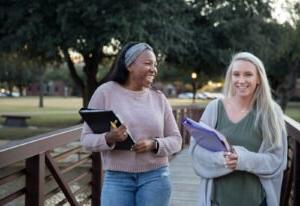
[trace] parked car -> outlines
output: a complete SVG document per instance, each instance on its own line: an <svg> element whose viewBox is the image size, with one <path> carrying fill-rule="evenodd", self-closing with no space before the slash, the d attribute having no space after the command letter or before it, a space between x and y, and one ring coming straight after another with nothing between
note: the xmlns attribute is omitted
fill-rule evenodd
<svg viewBox="0 0 300 206"><path fill-rule="evenodd" d="M191 92L186 92L178 94L177 98L178 97L180 99L192 99L193 97L193 93Z"/></svg>
<svg viewBox="0 0 300 206"><path fill-rule="evenodd" d="M205 95L207 99L224 98L223 97L225 96L221 93L217 93L207 92L202 93Z"/></svg>
<svg viewBox="0 0 300 206"><path fill-rule="evenodd" d="M207 99L206 94L205 96L202 92L198 92L197 94L196 92L196 98L199 99L203 99L203 100Z"/></svg>
<svg viewBox="0 0 300 206"><path fill-rule="evenodd" d="M18 97L21 95L17 92L12 92L12 94L11 94L7 92L2 93L4 92L0 92L0 97Z"/></svg>
<svg viewBox="0 0 300 206"><path fill-rule="evenodd" d="M9 94L5 92L3 93L4 92L0 92L0 97L5 97L9 96Z"/></svg>

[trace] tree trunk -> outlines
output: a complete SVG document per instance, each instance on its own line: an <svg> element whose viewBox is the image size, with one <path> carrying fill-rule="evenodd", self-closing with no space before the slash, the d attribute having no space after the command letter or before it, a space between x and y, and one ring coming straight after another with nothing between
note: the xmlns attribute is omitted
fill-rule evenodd
<svg viewBox="0 0 300 206"><path fill-rule="evenodd" d="M7 81L8 88L9 94L9 96L12 96L13 90L13 82L11 81Z"/></svg>
<svg viewBox="0 0 300 206"><path fill-rule="evenodd" d="M83 107L87 107L89 102L88 101L88 96L87 87L84 87L82 91L82 105Z"/></svg>
<svg viewBox="0 0 300 206"><path fill-rule="evenodd" d="M83 81L78 74L75 68L75 66L71 59L70 55L67 49L65 48L64 47L63 51L66 62L68 66L71 77L75 83L79 88L80 89L83 100L83 106L87 105L87 103L85 101L87 100L86 93L86 89L85 85Z"/></svg>
<svg viewBox="0 0 300 206"><path fill-rule="evenodd" d="M40 87L39 92L39 108L43 108L44 106L44 100L43 102L44 98L43 100L44 94L44 86L43 75L42 75L39 81L39 89Z"/></svg>
<svg viewBox="0 0 300 206"><path fill-rule="evenodd" d="M86 74L86 87L84 99L84 106L87 106L95 90L97 89L98 83L96 79L96 74L94 74L89 72L87 73ZM85 68L85 69L90 70L94 70L93 66L91 64L89 68Z"/></svg>
<svg viewBox="0 0 300 206"><path fill-rule="evenodd" d="M98 86L97 76L98 68L99 63L103 57L103 55L102 51L99 46L95 46L95 48L91 52L81 53L83 56L84 61L83 72L84 72L86 81L85 82L81 79L76 70L74 64L71 59L68 50L65 48L63 51L72 79L73 79L77 86L79 86L82 95L83 101L83 107L87 107L91 97Z"/></svg>
<svg viewBox="0 0 300 206"><path fill-rule="evenodd" d="M39 68L37 72L38 72L39 78L39 105L38 103L39 108L43 108L44 106L44 99L45 91L44 78L44 74L46 69L45 68L45 64L42 62L39 63Z"/></svg>
<svg viewBox="0 0 300 206"><path fill-rule="evenodd" d="M19 85L21 84L17 85L19 92L19 94L21 97L24 96L23 91L23 85Z"/></svg>
<svg viewBox="0 0 300 206"><path fill-rule="evenodd" d="M283 81L279 86L277 89L277 92L276 92L278 96L277 101L278 103L281 107L284 112L287 107L287 105L290 99L293 95L295 90L296 83L298 75L298 71L300 66L300 61L296 61L289 66L288 70L289 72L285 77Z"/></svg>
<svg viewBox="0 0 300 206"><path fill-rule="evenodd" d="M86 93L84 97L84 106L87 106L90 99L97 88L98 86L98 82L96 77L97 75L98 70L98 66L100 61L103 56L99 49L95 49L90 53L85 53L83 56L85 63L85 67L84 65L83 70L86 76Z"/></svg>

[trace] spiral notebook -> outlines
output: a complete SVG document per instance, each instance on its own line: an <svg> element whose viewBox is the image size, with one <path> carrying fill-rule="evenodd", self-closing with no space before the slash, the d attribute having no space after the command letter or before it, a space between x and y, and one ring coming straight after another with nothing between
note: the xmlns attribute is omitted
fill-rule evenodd
<svg viewBox="0 0 300 206"><path fill-rule="evenodd" d="M195 139L196 143L206 149L214 152L221 151L231 151L231 147L226 139L226 137L222 134L213 128L209 126L203 122L197 122L189 118L184 118L182 122L182 123L185 128L189 133Z"/></svg>
<svg viewBox="0 0 300 206"><path fill-rule="evenodd" d="M122 123L117 115L111 110L92 109L88 108L82 108L78 111L84 121L86 122L91 129L95 134L99 134L107 132L109 132L111 128L111 123L109 122L115 122L117 127L119 127ZM131 135L129 130L127 129L128 136L127 139L121 142L117 142L114 148L114 150L130 150L135 143Z"/></svg>

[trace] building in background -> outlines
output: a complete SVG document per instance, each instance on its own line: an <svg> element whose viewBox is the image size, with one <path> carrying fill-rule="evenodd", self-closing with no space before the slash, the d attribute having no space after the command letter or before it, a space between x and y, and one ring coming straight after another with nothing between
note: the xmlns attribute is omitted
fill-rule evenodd
<svg viewBox="0 0 300 206"><path fill-rule="evenodd" d="M71 92L70 88L62 81L49 81L48 83L44 84L44 95L47 96L70 96ZM38 83L31 83L33 84L29 84L29 85L26 89L26 95L29 96L36 96L40 94L40 84Z"/></svg>

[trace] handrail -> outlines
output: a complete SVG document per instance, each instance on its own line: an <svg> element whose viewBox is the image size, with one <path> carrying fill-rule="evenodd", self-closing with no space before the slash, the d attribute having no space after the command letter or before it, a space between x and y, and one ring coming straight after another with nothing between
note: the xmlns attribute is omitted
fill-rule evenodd
<svg viewBox="0 0 300 206"><path fill-rule="evenodd" d="M284 115L284 117L287 127L288 132L290 136L294 136L293 137L296 141L300 143L300 123L296 121L288 116Z"/></svg>
<svg viewBox="0 0 300 206"><path fill-rule="evenodd" d="M77 125L75 126L40 135L35 136L33 137L18 141L14 141L5 145L0 146L0 168L1 168L10 164L33 156L40 153L51 150L54 148L61 146L79 139L81 131L82 125Z"/></svg>
<svg viewBox="0 0 300 206"><path fill-rule="evenodd" d="M287 116L285 116L285 120L287 124L288 136L292 138L293 141L289 141L291 149L293 150L293 155L291 161L290 170L285 171L288 174L285 181L288 184L284 185L283 191L285 188L293 190L293 192L288 193L290 194L285 194L283 197L284 204L288 205L290 201L290 199L293 199L293 205L295 206L300 204L300 123Z"/></svg>

